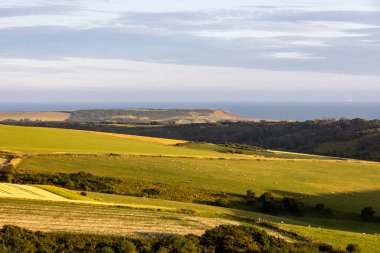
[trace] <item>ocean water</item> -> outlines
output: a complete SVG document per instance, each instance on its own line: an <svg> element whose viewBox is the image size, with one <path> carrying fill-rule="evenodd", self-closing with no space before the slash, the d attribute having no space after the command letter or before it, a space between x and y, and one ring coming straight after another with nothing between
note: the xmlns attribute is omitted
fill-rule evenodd
<svg viewBox="0 0 380 253"><path fill-rule="evenodd" d="M304 120L327 118L339 118L343 117L347 118L380 119L380 101L378 102L166 102L137 102L130 103L126 102L110 103L0 103L0 111L58 111L84 109L101 109L124 108L199 108L224 109L237 114L246 117L264 119Z"/></svg>

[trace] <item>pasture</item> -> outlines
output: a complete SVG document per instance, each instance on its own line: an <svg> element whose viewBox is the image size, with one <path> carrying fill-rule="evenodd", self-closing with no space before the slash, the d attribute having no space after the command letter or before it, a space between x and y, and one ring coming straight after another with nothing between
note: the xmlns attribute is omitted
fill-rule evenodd
<svg viewBox="0 0 380 253"><path fill-rule="evenodd" d="M15 167L24 172L75 173L82 171L98 176L102 176L155 183L181 187L188 190L198 189L244 195L249 188L259 195L267 191L274 193L276 197L290 196L310 205L323 203L329 208L357 217L363 207L371 206L380 214L380 163L348 160L334 160L330 158L272 151L276 154L264 157L259 154L246 155L231 153L223 153L215 145L201 144L182 145L183 141L145 137L70 130L5 126L0 126L0 150L13 152L24 158L14 160ZM17 200L17 194L8 198L5 192L1 193L2 187L11 187L4 184L0 189L0 209L3 213L0 217L0 224L12 224L35 230L50 231L63 231L105 234L156 233L201 234L204 230L220 224L237 224L236 220L227 218L233 216L248 218L259 218L279 223L285 228L294 230L318 240L342 247L351 242L360 244L363 252L371 252L379 246L379 238L373 235L339 231L334 229L372 233L380 233L380 223L366 223L356 220L324 219L320 217L278 217L257 213L218 207L154 199L141 198L95 193L88 193L87 197L71 191L52 186L22 186L30 196L19 194L23 200ZM65 202L42 202L50 197L35 197L31 190L59 198ZM39 199L34 201L23 199Z"/></svg>
<svg viewBox="0 0 380 253"><path fill-rule="evenodd" d="M72 173L83 171L99 176L104 176L148 181L195 188L199 188L241 194L245 194L246 190L251 189L258 194L269 191L281 196L291 196L313 205L320 202L331 208L358 214L363 207L370 205L380 212L380 163L366 163L346 161L272 160L228 160L164 157L145 157L131 156L127 157L65 156L39 156L26 159L19 165L19 169L30 170L35 172Z"/></svg>
<svg viewBox="0 0 380 253"><path fill-rule="evenodd" d="M217 157L231 157L232 155L219 153L211 151L198 150L161 144L153 141L156 138L128 138L125 136L122 138L117 135L108 135L90 132L70 130L32 127L24 127L0 125L0 150L6 151L26 153L84 153L88 154L111 153L129 154L152 155L184 156Z"/></svg>
<svg viewBox="0 0 380 253"><path fill-rule="evenodd" d="M358 244L361 250L360 253L372 253L379 252L380 242L380 235L371 235L363 233L356 233L336 230L328 229L322 229L314 227L309 227L294 225L285 224L280 226L284 227L282 228L292 231L294 231L308 237L313 240L326 243L345 249L346 245L352 243Z"/></svg>

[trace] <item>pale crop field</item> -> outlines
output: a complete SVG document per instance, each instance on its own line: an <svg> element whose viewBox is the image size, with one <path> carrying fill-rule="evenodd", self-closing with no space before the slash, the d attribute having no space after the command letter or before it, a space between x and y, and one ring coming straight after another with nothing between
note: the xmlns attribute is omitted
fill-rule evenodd
<svg viewBox="0 0 380 253"><path fill-rule="evenodd" d="M63 201L67 200L67 199L61 196L45 190L32 186L26 185L12 184L4 183L0 183L0 198L10 198L31 199L48 200L59 201Z"/></svg>
<svg viewBox="0 0 380 253"><path fill-rule="evenodd" d="M188 142L187 141L181 140L172 139L162 138L151 137L134 135L119 134L113 133L99 132L85 131L81 131L83 132L92 133L100 135L109 136L113 137L139 141L150 142L159 144L170 145L174 145L184 143Z"/></svg>
<svg viewBox="0 0 380 253"><path fill-rule="evenodd" d="M152 234L156 233L169 234L188 234L190 233L200 235L206 230L221 224L239 224L236 222L221 218L213 218L193 216L186 214L145 209L135 209L111 206L77 204L64 202L46 202L24 201L0 199L0 225L14 225L34 230L50 232L71 232L121 236L136 233L147 233Z"/></svg>

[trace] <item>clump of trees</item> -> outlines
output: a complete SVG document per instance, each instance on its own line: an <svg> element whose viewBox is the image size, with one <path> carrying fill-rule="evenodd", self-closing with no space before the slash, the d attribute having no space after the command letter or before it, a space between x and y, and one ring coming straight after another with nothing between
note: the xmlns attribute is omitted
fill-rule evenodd
<svg viewBox="0 0 380 253"><path fill-rule="evenodd" d="M71 174L61 173L56 173L52 174L46 173L20 173L16 172L13 168L7 167L2 170L0 174L0 180L5 181L10 183L29 184L34 184L55 185L72 190L89 191L109 193L113 193L113 189L115 185L119 184L123 181L115 178L105 177L98 177L93 175L89 173L81 172Z"/></svg>
<svg viewBox="0 0 380 253"><path fill-rule="evenodd" d="M375 217L375 213L374 209L370 206L366 206L368 207L363 208L361 212L361 219L364 221L370 222L372 221L376 221L380 220L379 218Z"/></svg>
<svg viewBox="0 0 380 253"><path fill-rule="evenodd" d="M346 248L346 251L352 253L360 253L360 250L359 245L355 244L348 244Z"/></svg>
<svg viewBox="0 0 380 253"><path fill-rule="evenodd" d="M49 233L35 232L17 227L13 226L4 226L0 231L0 252L28 252L32 253L37 252L53 253L64 252L85 252L94 253L101 252L105 253L166 252L177 252L190 253L197 252L218 253L249 252L253 253L257 252L278 253L278 252L289 253L297 253L306 252L313 253L322 252L331 253L358 252L350 250L358 246L350 245L347 246L347 251L340 250L328 245L308 242L302 243L291 243L279 238L271 236L262 230L252 226L235 226L223 225L207 231L201 236L190 235L182 236L178 235L166 236L114 237L108 236L61 233Z"/></svg>

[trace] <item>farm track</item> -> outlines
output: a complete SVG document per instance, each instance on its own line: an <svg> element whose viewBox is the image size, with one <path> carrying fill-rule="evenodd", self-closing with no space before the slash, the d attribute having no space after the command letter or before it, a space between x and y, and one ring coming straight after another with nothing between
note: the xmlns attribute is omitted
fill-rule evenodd
<svg viewBox="0 0 380 253"><path fill-rule="evenodd" d="M0 199L0 225L14 225L23 227L34 230L39 230L49 232L69 232L114 235L126 235L139 233L160 234L202 234L205 230L221 224L239 224L236 222L221 218L195 217L187 214L141 209L135 209L113 206L91 205L57 202L44 202L21 200Z"/></svg>

